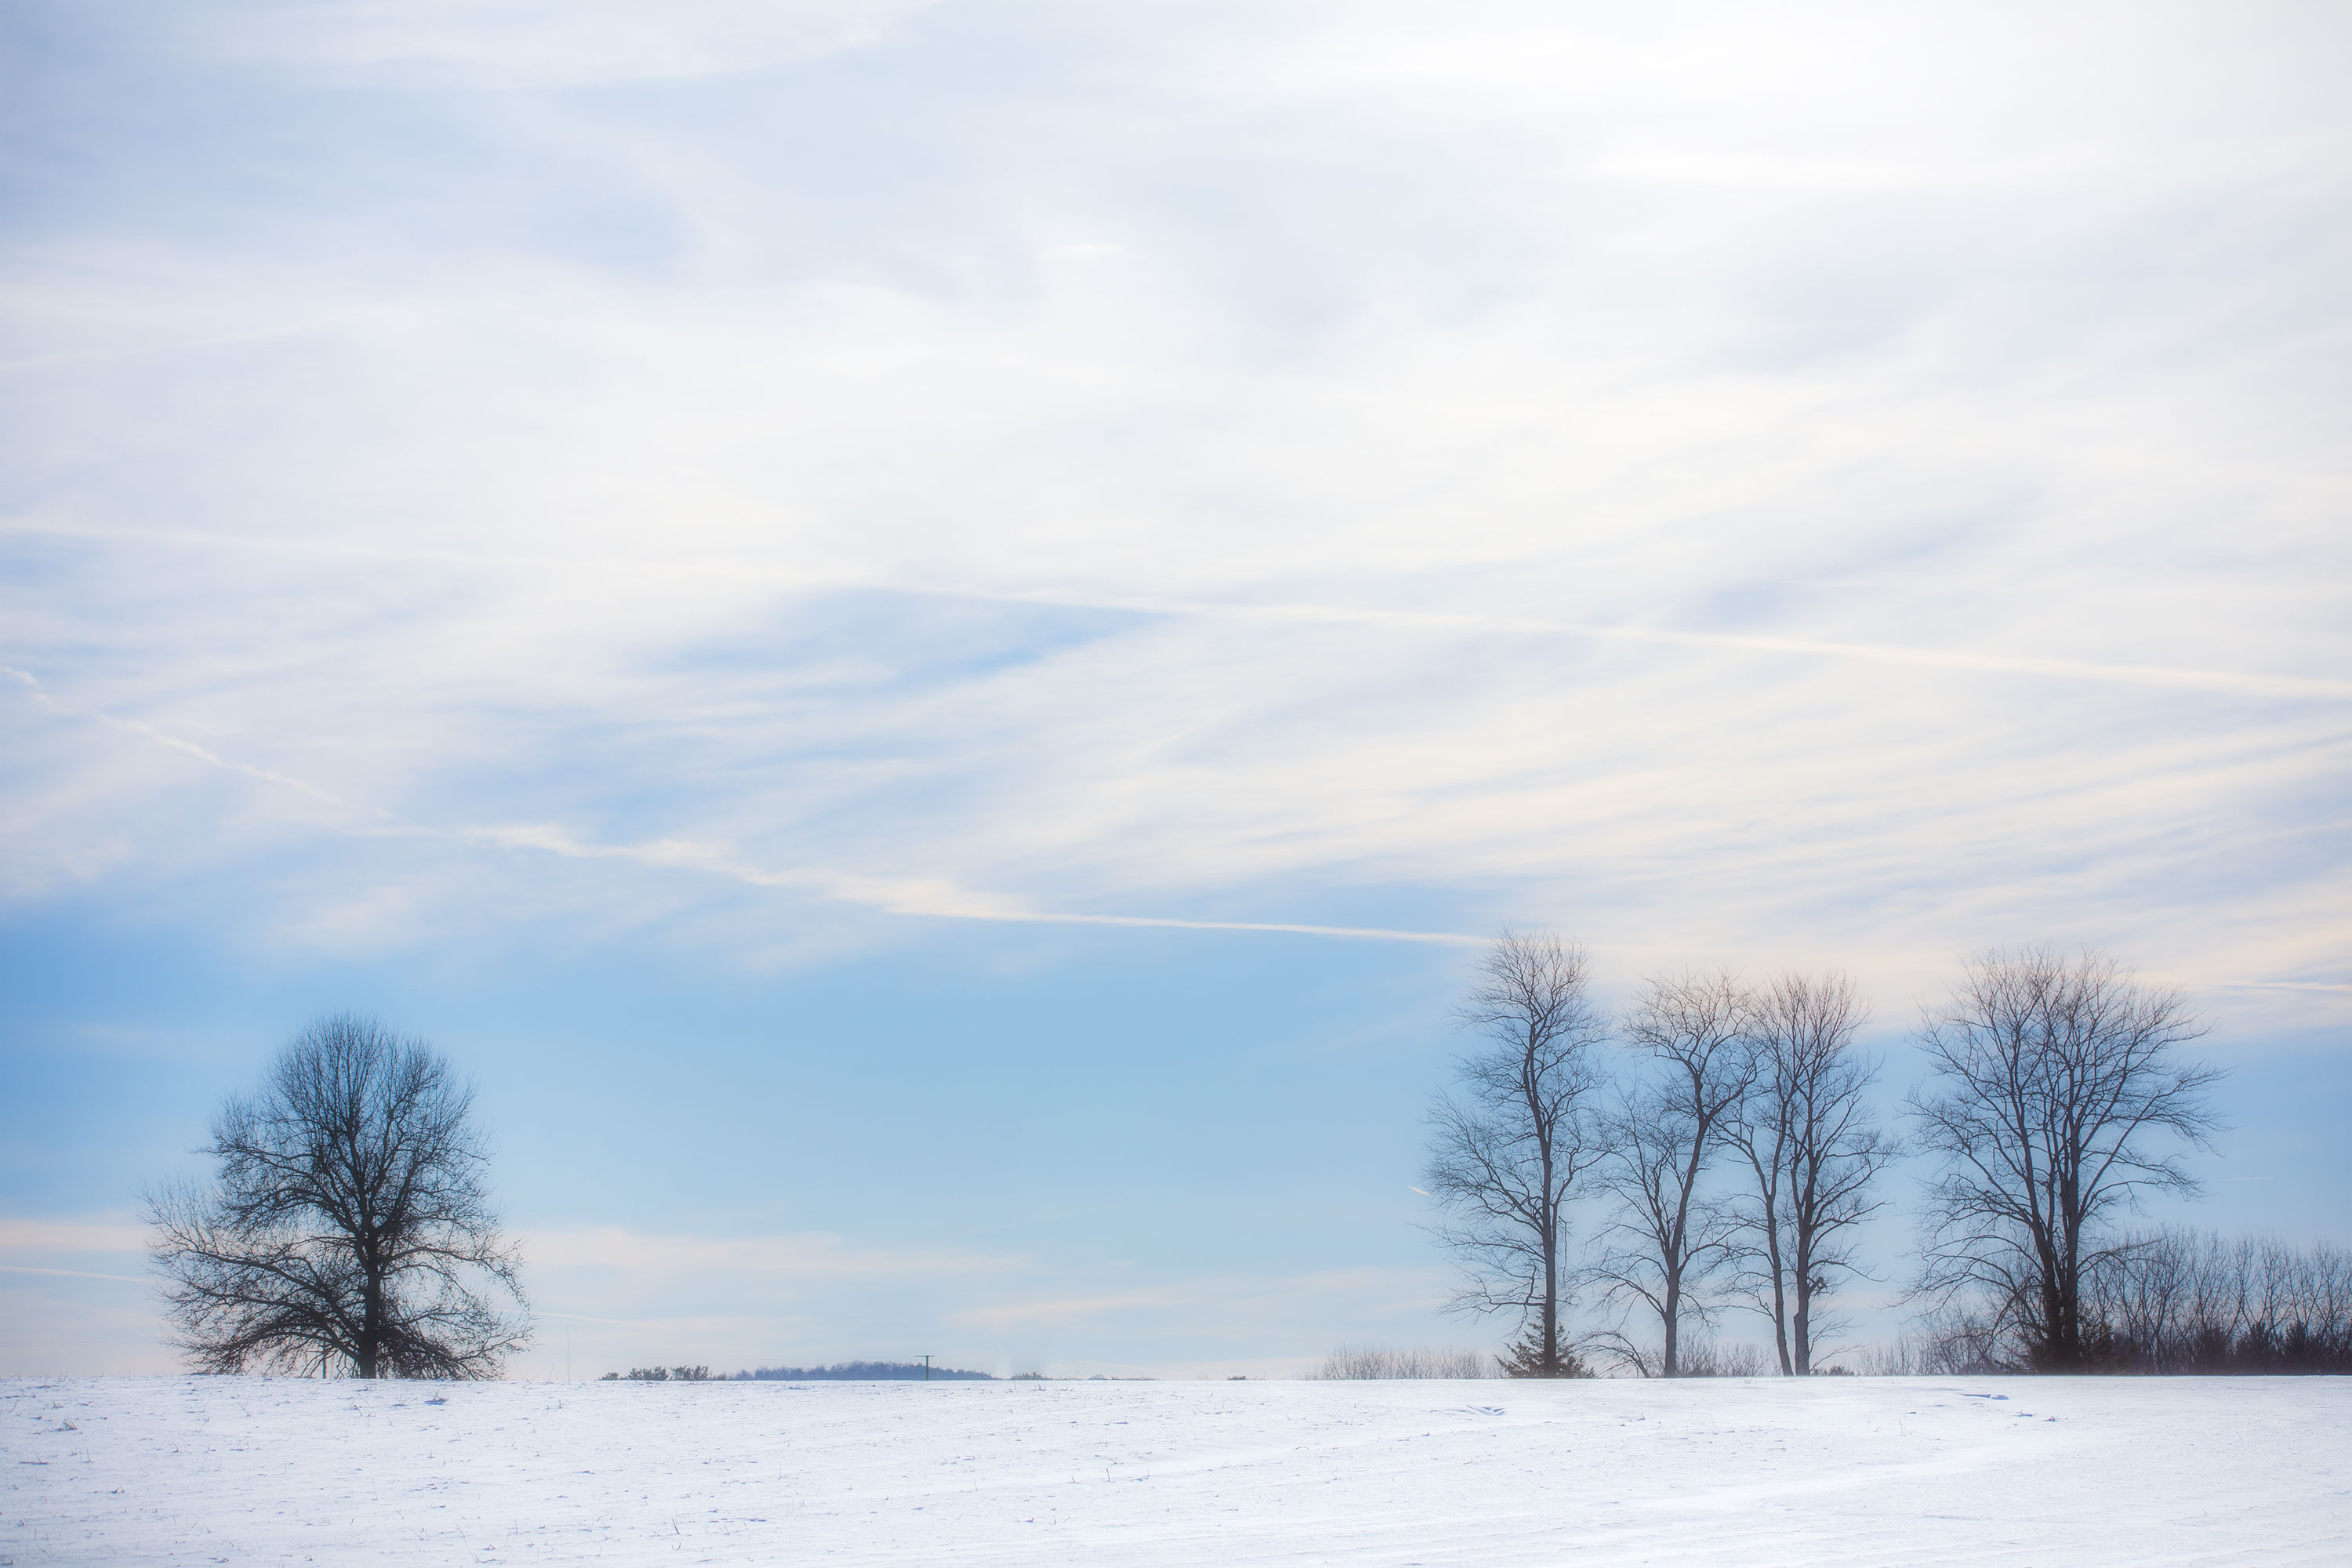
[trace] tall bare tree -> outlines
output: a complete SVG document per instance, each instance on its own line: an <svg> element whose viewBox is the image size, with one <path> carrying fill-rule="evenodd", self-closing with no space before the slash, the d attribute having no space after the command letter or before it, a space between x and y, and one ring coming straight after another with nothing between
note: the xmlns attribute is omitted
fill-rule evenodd
<svg viewBox="0 0 2352 1568"><path fill-rule="evenodd" d="M1483 1036L1486 1044L1457 1059L1457 1089L1440 1097L1431 1112L1432 1146L1424 1180L1445 1216L1433 1231L1462 1265L1467 1278L1453 1304L1461 1310L1515 1313L1523 1335L1505 1366L1518 1376L1575 1376L1581 1368L1563 1342L1561 1310L1567 1273L1564 1252L1570 1197L1598 1152L1593 1047L1608 1031L1587 995L1587 964L1583 952L1548 934L1504 933L1482 959L1474 990L1457 1014L1460 1025Z"/></svg>
<svg viewBox="0 0 2352 1568"><path fill-rule="evenodd" d="M1773 1330L1780 1371L1785 1375L1809 1375L1815 1348L1837 1325L1819 1307L1842 1275L1856 1270L1848 1233L1885 1205L1870 1195L1871 1184L1895 1154L1895 1143L1876 1126L1867 1098L1876 1069L1853 1045L1866 1015L1846 976L1833 973L1817 976L1786 974L1753 994L1750 1028L1757 1074L1726 1135L1745 1155L1756 1185L1744 1207L1751 1276Z"/></svg>
<svg viewBox="0 0 2352 1568"><path fill-rule="evenodd" d="M170 1187L149 1196L152 1265L165 1276L173 1343L206 1372L344 1367L359 1376L488 1378L530 1338L511 1247L502 1240L482 1182L488 1153L469 1120L471 1096L436 1053L363 1017L339 1014L313 1022L280 1053L257 1095L231 1097L214 1123L208 1153L219 1163L214 1185Z"/></svg>
<svg viewBox="0 0 2352 1568"><path fill-rule="evenodd" d="M1927 1189L1921 1289L1942 1300L1967 1290L1984 1293L2036 1370L2066 1371L2099 1364L2108 1356L2097 1323L2085 1319L2085 1283L2116 1249L2110 1222L2152 1191L2195 1196L2200 1189L2183 1160L2222 1127L2207 1095L2220 1070L2179 1059L2179 1048L2208 1033L2179 991L2145 986L2112 958L2087 952L2074 960L2045 948L1990 952L1969 963L1945 1005L1927 1011L1918 1037L1931 1076L1909 1101L1922 1147L1942 1158L1942 1170Z"/></svg>
<svg viewBox="0 0 2352 1568"><path fill-rule="evenodd" d="M1720 973L1648 980L1622 1030L1629 1045L1651 1057L1652 1075L1622 1098L1612 1121L1604 1184L1618 1199L1618 1215L1609 1230L1613 1240L1596 1267L1612 1296L1646 1308L1659 1321L1662 1341L1656 1356L1622 1330L1612 1338L1619 1354L1647 1374L1675 1376L1681 1372L1680 1331L1685 1318L1706 1321L1709 1309L1695 1291L1731 1254L1738 1225L1729 1208L1701 1193L1701 1185L1755 1074L1749 994L1733 974Z"/></svg>

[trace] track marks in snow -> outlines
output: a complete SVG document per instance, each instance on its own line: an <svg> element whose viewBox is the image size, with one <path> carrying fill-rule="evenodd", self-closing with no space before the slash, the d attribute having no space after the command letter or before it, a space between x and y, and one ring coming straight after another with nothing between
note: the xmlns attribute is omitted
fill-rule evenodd
<svg viewBox="0 0 2352 1568"><path fill-rule="evenodd" d="M2352 1561L2352 1390L2344 1380L2076 1380L1929 1384L1913 1379L1571 1384L374 1385L244 1378L0 1383L0 1555L16 1562L500 1563L821 1563L1062 1565L1739 1563L1745 1568L1954 1565L2277 1563Z"/></svg>

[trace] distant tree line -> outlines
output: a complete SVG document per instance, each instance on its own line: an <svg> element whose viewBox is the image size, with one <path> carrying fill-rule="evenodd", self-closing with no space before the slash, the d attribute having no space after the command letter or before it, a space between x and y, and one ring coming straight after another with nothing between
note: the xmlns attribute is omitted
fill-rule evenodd
<svg viewBox="0 0 2352 1568"><path fill-rule="evenodd" d="M1309 1380L1381 1380L1478 1379L1488 1375L1487 1358L1473 1351L1397 1350L1377 1345L1350 1344L1335 1351L1317 1372L1308 1374Z"/></svg>
<svg viewBox="0 0 2352 1568"><path fill-rule="evenodd" d="M1989 952L1967 963L1944 1003L1927 1009L1914 1037L1927 1070L1905 1104L1907 1137L1881 1125L1872 1094L1883 1065L1855 1044L1867 1014L1843 975L1790 973L1751 985L1727 971L1650 976L1623 1016L1607 1017L1591 1003L1586 954L1549 935L1506 933L1485 955L1457 1021L1480 1041L1457 1059L1454 1086L1433 1102L1425 1183L1441 1213L1433 1233L1463 1268L1455 1310L1507 1317L1517 1328L1497 1370L1524 1378L1591 1376L1596 1361L1668 1378L1760 1370L1761 1357L1706 1337L1727 1310L1754 1312L1769 1331L1770 1360L1785 1376L1816 1373L1845 1326L1834 1300L1856 1274L1855 1228L1887 1206L1880 1178L1906 1152L1934 1162L1917 1216L1920 1266L1908 1292L1929 1323L1895 1359L1938 1370L2342 1370L2352 1306L2342 1252L2121 1232L2117 1222L2151 1194L2197 1195L2185 1159L2221 1130L2207 1093L2221 1074L2180 1054L2207 1031L2179 992L2145 984L2110 958L2032 948ZM1580 1333L1566 1314L1581 1297L1599 1316ZM1591 1235L1571 1238L1571 1215L1597 1213Z"/></svg>
<svg viewBox="0 0 2352 1568"><path fill-rule="evenodd" d="M764 1367L734 1374L739 1381L826 1381L909 1380L950 1381L994 1381L989 1373L906 1362L855 1361L817 1367Z"/></svg>
<svg viewBox="0 0 2352 1568"><path fill-rule="evenodd" d="M2125 1238L2095 1269L2090 1287L2094 1318L2105 1333L2102 1349L2116 1366L2149 1373L2352 1373L2352 1251L2322 1244L2304 1251L2270 1239L2229 1238L2186 1229L2168 1228Z"/></svg>
<svg viewBox="0 0 2352 1568"><path fill-rule="evenodd" d="M674 1367L633 1368L625 1373L606 1372L599 1381L620 1381L666 1383L669 1382L688 1383L724 1381L724 1375L714 1378L706 1365L681 1365Z"/></svg>
<svg viewBox="0 0 2352 1568"><path fill-rule="evenodd" d="M2232 1238L2168 1226L2120 1237L2105 1251L2089 1277L2094 1352L2086 1370L2166 1374L2352 1374L2352 1250L2323 1245L2302 1250L2268 1238ZM1995 1315L1976 1307L1958 1305L1928 1315L1918 1331L1851 1358L1851 1370L1865 1373L1946 1375L2013 1371L2024 1363Z"/></svg>
<svg viewBox="0 0 2352 1568"><path fill-rule="evenodd" d="M705 1365L634 1368L626 1373L605 1373L599 1381L656 1382L786 1381L994 1381L992 1373L917 1363L872 1361L854 1361L816 1367L767 1367L715 1374Z"/></svg>

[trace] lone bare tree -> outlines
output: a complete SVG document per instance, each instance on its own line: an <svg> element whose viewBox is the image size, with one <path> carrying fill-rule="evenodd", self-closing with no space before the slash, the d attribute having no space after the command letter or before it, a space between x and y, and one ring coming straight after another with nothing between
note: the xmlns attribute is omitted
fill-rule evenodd
<svg viewBox="0 0 2352 1568"><path fill-rule="evenodd" d="M1749 1044L1751 999L1734 975L1720 973L1650 979L1622 1028L1628 1042L1651 1056L1655 1075L1623 1096L1612 1120L1604 1184L1618 1199L1618 1216L1609 1230L1614 1240L1596 1267L1612 1296L1647 1308L1659 1321L1663 1340L1656 1358L1622 1331L1610 1336L1617 1353L1646 1375L1676 1376L1680 1371L1680 1328L1686 1316L1703 1321L1710 1314L1694 1290L1731 1254L1737 1225L1728 1208L1700 1193L1703 1178L1757 1070Z"/></svg>
<svg viewBox="0 0 2352 1568"><path fill-rule="evenodd" d="M1578 1376L1581 1366L1561 1341L1568 1206L1577 1181L1599 1153L1592 1048L1608 1028L1588 999L1585 954L1549 934L1503 934L1479 963L1479 981L1457 1015L1461 1025L1486 1036L1486 1047L1458 1058L1458 1090L1440 1097L1431 1112L1432 1147L1424 1180L1446 1215L1433 1232L1462 1263L1468 1279L1453 1303L1458 1310L1517 1313L1523 1336L1503 1365L1517 1376Z"/></svg>
<svg viewBox="0 0 2352 1568"><path fill-rule="evenodd" d="M1783 1375L1808 1375L1816 1344L1837 1325L1819 1309L1841 1274L1856 1271L1847 1232L1885 1205L1868 1193L1872 1183L1895 1153L1894 1142L1874 1124L1867 1097L1876 1067L1854 1051L1853 1037L1865 1017L1850 980L1834 972L1819 977L1786 974L1753 994L1750 1028L1757 1074L1726 1135L1745 1155L1756 1184L1745 1207L1750 1279L1771 1323L1780 1369Z"/></svg>
<svg viewBox="0 0 2352 1568"><path fill-rule="evenodd" d="M1921 1289L1946 1301L1963 1290L1982 1291L2034 1370L2066 1371L2101 1364L2109 1358L2102 1325L2085 1319L2086 1283L2116 1249L2106 1226L2150 1191L2195 1195L2200 1187L2182 1162L2188 1147L2207 1147L2221 1125L2206 1095L2221 1071L2178 1059L2178 1048L2207 1033L2179 991L2147 988L2111 958L2089 952L2072 960L2045 948L1990 952L1969 963L1944 1007L1927 1011L1917 1040L1930 1060L1930 1078L1909 1101L1923 1147L1942 1157L1943 1169L1927 1189Z"/></svg>
<svg viewBox="0 0 2352 1568"><path fill-rule="evenodd" d="M205 1372L323 1369L338 1361L360 1377L494 1378L505 1356L530 1340L512 1248L500 1238L482 1181L488 1154L469 1120L471 1096L435 1052L364 1017L337 1014L310 1024L280 1053L257 1095L231 1097L215 1121L207 1153L219 1162L213 1186L173 1185L149 1195L152 1264L165 1278L173 1342Z"/></svg>

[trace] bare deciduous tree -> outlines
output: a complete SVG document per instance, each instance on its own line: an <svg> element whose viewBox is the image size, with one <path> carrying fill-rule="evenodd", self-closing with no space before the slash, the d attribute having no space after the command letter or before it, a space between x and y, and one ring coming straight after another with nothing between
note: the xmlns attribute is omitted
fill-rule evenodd
<svg viewBox="0 0 2352 1568"><path fill-rule="evenodd" d="M306 1027L279 1055L257 1096L230 1098L215 1121L208 1153L219 1162L215 1185L170 1187L149 1196L152 1265L165 1276L173 1343L206 1373L322 1368L338 1361L360 1376L494 1378L505 1355L529 1342L513 1249L502 1241L481 1180L488 1155L469 1121L470 1095L436 1054L364 1018L338 1014Z"/></svg>
<svg viewBox="0 0 2352 1568"><path fill-rule="evenodd" d="M1930 1060L1930 1078L1909 1101L1922 1145L1944 1163L1927 1193L1921 1289L1936 1300L1979 1291L2036 1370L2065 1371L2105 1363L2111 1354L2085 1313L2085 1281L2114 1252L2108 1224L2150 1191L2195 1195L2200 1187L2182 1162L2184 1147L2206 1147L2221 1126L2205 1093L2220 1071L2178 1059L2178 1048L2207 1033L2179 992L2145 987L2112 959L2088 952L2073 961L2047 949L1990 952L1969 963L1945 1007L1927 1011L1917 1039Z"/></svg>
<svg viewBox="0 0 2352 1568"><path fill-rule="evenodd" d="M1751 998L1756 1078L1726 1136L1744 1152L1756 1184L1743 1217L1752 1241L1746 1252L1761 1308L1771 1321L1780 1369L1784 1375L1809 1375L1815 1348L1838 1325L1819 1309L1839 1275L1855 1270L1847 1233L1884 1205L1869 1196L1870 1184L1895 1152L1873 1120L1866 1096L1876 1068L1855 1053L1853 1040L1865 1016L1848 978L1833 973L1816 977L1785 974Z"/></svg>
<svg viewBox="0 0 2352 1568"><path fill-rule="evenodd" d="M1612 1296L1644 1306L1659 1321L1663 1338L1655 1357L1622 1330L1609 1337L1618 1355L1646 1375L1676 1376L1680 1371L1680 1330L1685 1318L1705 1321L1710 1311L1694 1291L1731 1253L1737 1225L1728 1208L1701 1193L1701 1182L1755 1073L1749 995L1732 974L1720 973L1650 980L1622 1029L1630 1043L1651 1056L1655 1076L1626 1094L1612 1121L1604 1184L1619 1201L1612 1244L1596 1267Z"/></svg>
<svg viewBox="0 0 2352 1568"><path fill-rule="evenodd" d="M1588 1000L1585 955L1549 935L1504 933L1481 962L1479 982L1458 1015L1461 1025L1486 1036L1487 1047L1458 1059L1458 1091L1441 1097L1431 1112L1432 1149L1424 1180L1446 1215L1433 1232L1463 1265L1469 1279L1454 1301L1459 1310L1516 1313L1527 1336L1506 1368L1520 1375L1570 1376L1581 1370L1562 1344L1561 1320L1568 1205L1577 1181L1598 1154L1591 1048L1607 1028Z"/></svg>

